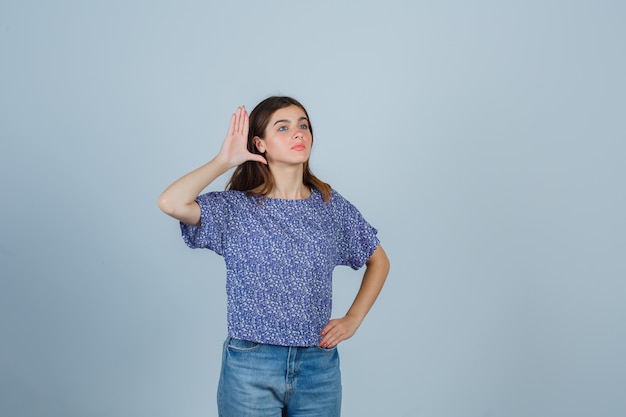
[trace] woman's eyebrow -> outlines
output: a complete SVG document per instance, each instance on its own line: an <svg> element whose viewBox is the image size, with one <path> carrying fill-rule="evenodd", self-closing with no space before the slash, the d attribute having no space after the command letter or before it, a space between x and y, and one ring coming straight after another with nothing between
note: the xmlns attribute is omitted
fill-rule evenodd
<svg viewBox="0 0 626 417"><path fill-rule="evenodd" d="M282 119L278 120L273 124L274 126L279 123L291 123L291 121L287 119ZM308 122L308 118L304 116L303 116L299 118L298 117L298 121L307 120Z"/></svg>

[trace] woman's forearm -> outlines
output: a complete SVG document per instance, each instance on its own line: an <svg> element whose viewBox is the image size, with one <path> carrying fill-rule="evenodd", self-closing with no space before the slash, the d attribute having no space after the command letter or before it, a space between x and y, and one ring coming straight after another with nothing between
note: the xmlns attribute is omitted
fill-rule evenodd
<svg viewBox="0 0 626 417"><path fill-rule="evenodd" d="M353 336L356 331L373 305L379 294L384 284L390 268L390 263L383 249L380 245L374 252L366 264L367 265L360 288L351 306L345 316L337 319L330 320L322 330L321 335L320 346L330 348L347 339Z"/></svg>

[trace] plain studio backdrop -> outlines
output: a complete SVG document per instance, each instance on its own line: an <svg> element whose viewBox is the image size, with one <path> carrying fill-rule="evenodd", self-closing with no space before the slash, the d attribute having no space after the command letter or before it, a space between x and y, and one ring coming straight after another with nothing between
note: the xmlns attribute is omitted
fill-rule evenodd
<svg viewBox="0 0 626 417"><path fill-rule="evenodd" d="M393 264L387 285L358 333L341 345L345 416L468 417L621 417L626 415L626 185L626 25L626 3L615 1L236 1L3 1L0 5L0 417L196 417L216 415L215 398L225 327L225 270L222 258L209 251L190 250L182 242L177 222L158 211L155 199L171 181L211 159L218 151L236 106L252 107L270 94L293 95L308 108L315 131L312 170L355 204L377 230ZM335 275L334 316L343 315L354 296L363 272L339 267ZM226 175L209 188L222 190Z"/></svg>

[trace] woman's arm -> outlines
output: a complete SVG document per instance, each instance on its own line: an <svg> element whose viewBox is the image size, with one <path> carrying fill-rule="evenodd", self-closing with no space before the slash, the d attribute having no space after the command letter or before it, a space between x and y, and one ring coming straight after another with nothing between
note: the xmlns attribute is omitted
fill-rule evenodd
<svg viewBox="0 0 626 417"><path fill-rule="evenodd" d="M388 258L382 247L379 245L366 263L366 268L360 288L349 310L343 318L335 319L329 321L322 331L322 338L320 342L320 347L330 348L335 346L339 343L353 336L374 303L380 292L384 284L390 268L390 263Z"/></svg>
<svg viewBox="0 0 626 417"><path fill-rule="evenodd" d="M232 115L228 131L220 152L208 163L178 179L167 188L160 196L158 200L158 206L163 212L187 224L194 225L200 225L200 209L195 200L202 190L231 168L247 161L252 160L267 163L261 155L250 153L247 149L247 140L249 124L248 114L244 107L239 107L236 112Z"/></svg>

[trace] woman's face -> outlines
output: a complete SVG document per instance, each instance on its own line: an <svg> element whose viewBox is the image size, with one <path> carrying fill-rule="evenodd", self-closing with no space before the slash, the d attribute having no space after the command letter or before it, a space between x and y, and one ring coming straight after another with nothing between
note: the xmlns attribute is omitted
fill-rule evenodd
<svg viewBox="0 0 626 417"><path fill-rule="evenodd" d="M309 127L309 121L303 109L297 106L293 105L291 106L279 109L274 112L265 130L265 137L262 139L258 136L254 138L255 144L260 152L264 153L269 164L284 164L288 165L301 164L307 161L310 155L312 143L312 134Z"/></svg>

